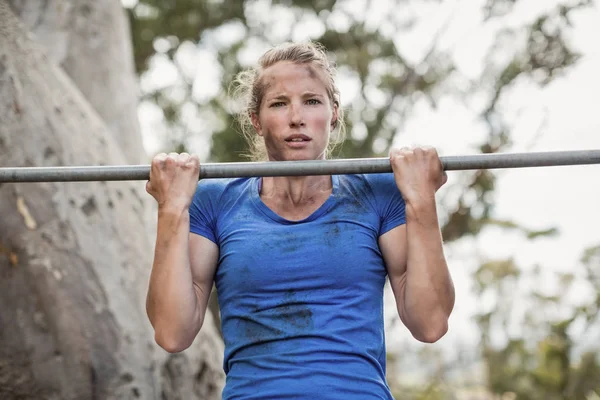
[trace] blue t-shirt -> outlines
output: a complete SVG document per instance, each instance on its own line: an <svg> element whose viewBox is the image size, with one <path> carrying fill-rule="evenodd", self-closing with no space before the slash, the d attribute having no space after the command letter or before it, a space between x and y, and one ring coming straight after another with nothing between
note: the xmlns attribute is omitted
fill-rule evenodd
<svg viewBox="0 0 600 400"><path fill-rule="evenodd" d="M404 202L391 174L332 175L333 192L323 205L307 218L299 221L289 221L279 216L263 203L259 195L261 178L213 179L200 181L190 209L191 232L204 236L218 245L220 251L215 279L221 312L222 330L225 344L224 367L227 377L222 399L289 399L308 398L331 399L393 399L385 379L386 359L383 313L383 290L386 277L386 270L378 244L378 236L405 222Z"/></svg>

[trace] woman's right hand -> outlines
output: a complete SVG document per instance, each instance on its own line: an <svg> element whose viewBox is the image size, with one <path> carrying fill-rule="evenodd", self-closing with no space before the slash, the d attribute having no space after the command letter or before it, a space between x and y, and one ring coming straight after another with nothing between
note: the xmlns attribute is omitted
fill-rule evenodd
<svg viewBox="0 0 600 400"><path fill-rule="evenodd" d="M196 190L199 178L200 163L197 155L191 155L187 153L171 153L167 155L166 153L160 153L153 158L150 171L150 179L146 185L146 191L156 199L159 209L170 207L188 209Z"/></svg>

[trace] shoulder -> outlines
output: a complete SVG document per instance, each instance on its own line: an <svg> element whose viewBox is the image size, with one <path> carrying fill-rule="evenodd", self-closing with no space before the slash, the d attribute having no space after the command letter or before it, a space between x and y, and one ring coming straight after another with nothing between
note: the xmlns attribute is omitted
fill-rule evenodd
<svg viewBox="0 0 600 400"><path fill-rule="evenodd" d="M365 174L363 175L365 179L370 186L374 188L397 188L394 177L394 173L376 173L374 174Z"/></svg>
<svg viewBox="0 0 600 400"><path fill-rule="evenodd" d="M360 188L360 193L368 199L374 206L377 209L387 208L391 204L403 204L404 202L395 180L393 173L375 173L371 174L349 175L348 179L354 181L357 188Z"/></svg>
<svg viewBox="0 0 600 400"><path fill-rule="evenodd" d="M249 182L249 178L212 178L210 179L203 179L198 182L196 192L196 196L205 196L218 197L235 193L244 190Z"/></svg>
<svg viewBox="0 0 600 400"><path fill-rule="evenodd" d="M342 179L345 184L359 190L365 191L372 195L379 195L383 193L392 193L398 191L397 186L394 179L394 175L391 173L376 173L372 174L358 174L344 175Z"/></svg>
<svg viewBox="0 0 600 400"><path fill-rule="evenodd" d="M232 200L235 200L245 195L251 185L251 178L212 178L210 179L204 179L199 181L192 202L192 207L204 208L208 208L214 211L219 209L225 204Z"/></svg>
<svg viewBox="0 0 600 400"><path fill-rule="evenodd" d="M368 205L380 215L392 204L402 204L403 200L395 181L393 173L374 173L372 174L350 174L340 176L340 185L344 193L351 196L365 205Z"/></svg>

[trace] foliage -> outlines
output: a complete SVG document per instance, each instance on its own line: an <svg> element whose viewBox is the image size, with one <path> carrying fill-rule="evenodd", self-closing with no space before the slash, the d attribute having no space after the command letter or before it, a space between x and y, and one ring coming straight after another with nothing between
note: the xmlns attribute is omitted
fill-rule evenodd
<svg viewBox="0 0 600 400"><path fill-rule="evenodd" d="M536 19L519 26L504 24L520 1L514 0L487 0L473 5L481 8L481 23L506 26L497 35L486 56L484 67L476 77L465 77L455 65L451 49L442 45L446 27L441 23L420 58L408 57L411 43L397 38L413 31L422 18L415 10L419 7L442 6L437 0L391 0L390 11L375 23L367 17L375 1L364 0L364 9L344 0L251 0L227 2L220 0L183 0L173 1L139 0L129 10L134 42L136 67L141 79L144 103L157 105L170 134L164 138L166 150L197 149L197 137L210 138L210 160L223 162L243 160L246 149L234 117L235 106L227 95L235 73L253 63L262 49L279 42L307 38L324 43L336 63L341 78L355 88L353 98L341 99L347 111L348 138L335 157L383 157L403 130L403 124L420 103L436 107L440 99L449 96L464 102L478 117L487 134L475 150L484 153L507 151L512 145L510 128L500 104L517 84L526 82L543 87L577 62L579 56L565 39L570 29L572 11L593 5L592 0L570 1L548 6ZM482 334L481 351L488 369L488 387L501 397L514 392L518 399L582 398L598 388L600 369L594 352L578 352L572 330L577 326L595 324L600 295L593 301L555 315L560 291L549 294L532 289L524 290L528 303L517 305L513 294L520 282L537 278L526 274L511 259L484 262L474 276L476 291L481 298L493 298L493 306L482 310L476 318ZM497 177L492 171L462 172L455 198L447 206L442 232L446 243L478 234L487 227L493 226L523 234L526 241L558 233L554 227L531 231L514 221L494 220L494 193ZM210 63L218 71L219 83L215 88L200 87L195 75L204 63ZM424 389L416 390L411 398L451 398L440 378ZM590 284L599 293L598 273L598 249L590 249L584 261ZM159 64L175 76L161 87L147 84ZM559 277L565 289L587 278L564 275ZM195 59L199 68L189 68L190 59ZM522 326L518 334L513 333L515 324ZM398 398L410 398L407 389ZM498 335L504 341L497 346Z"/></svg>
<svg viewBox="0 0 600 400"><path fill-rule="evenodd" d="M476 290L481 298L493 298L492 305L479 313L476 318L482 333L481 351L488 369L488 385L492 391L499 394L509 392L515 393L518 399L533 400L550 399L584 399L592 393L600 394L600 361L597 354L598 349L589 343L598 343L598 338L589 337L598 326L600 299L600 246L587 250L582 258L583 270L580 276L569 273L549 273L538 267L527 274L511 260L492 261L482 264L476 274ZM519 290L528 282L541 282L545 274L545 283L554 275L555 289L551 291L547 289L536 287L532 290ZM564 304L571 294L580 302L572 307ZM578 346L579 342L586 343L588 347ZM586 292L594 295L585 296ZM521 301L515 302L518 297Z"/></svg>
<svg viewBox="0 0 600 400"><path fill-rule="evenodd" d="M130 11L137 70L142 76L150 70L153 62L169 62L177 76L168 86L146 88L143 99L159 106L168 127L167 150L190 148L199 135L211 138L210 158L215 161L243 161L246 148L236 123L228 93L232 79L247 63L249 49L260 49L272 44L297 39L302 28L310 23L314 32L304 36L325 44L337 65L341 77L355 83L357 89L354 99L346 99L348 138L335 155L339 157L365 157L384 156L417 103L425 101L434 106L441 96L451 95L467 99L474 95L484 98L484 104L474 105L488 131L487 139L479 145L479 152L488 153L508 150L511 144L509 131L497 104L515 81L526 79L544 86L579 58L563 38L568 27L571 10L589 5L590 1L552 7L523 29L507 28L501 32L487 57L488 61L479 78L466 89L457 89L464 78L456 69L449 50L439 46L439 38L445 33L442 25L419 61L408 61L402 48L411 44L407 42L399 42L396 37L413 29L420 19L411 9L426 1L394 0L390 8L408 10L404 13L388 13L376 26L340 0L270 1L249 0L242 2L228 2L225 8L222 1L189 0L173 1L140 0ZM451 207L443 228L444 241L449 242L466 235L475 235L487 225L493 211L495 176L490 170L464 174L463 193ZM195 70L185 66L192 47L203 49L203 62L217 63L221 80L220 88L207 97L199 98L194 78ZM517 1L487 0L483 12L488 24L509 14ZM494 61L501 52L509 52L509 62ZM506 42L520 40L522 45L507 49ZM373 3L366 2L366 11ZM285 19L285 26L276 23Z"/></svg>

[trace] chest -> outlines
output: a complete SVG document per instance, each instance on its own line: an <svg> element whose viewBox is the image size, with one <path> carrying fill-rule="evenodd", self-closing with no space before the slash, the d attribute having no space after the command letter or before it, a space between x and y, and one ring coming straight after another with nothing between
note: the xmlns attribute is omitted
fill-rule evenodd
<svg viewBox="0 0 600 400"><path fill-rule="evenodd" d="M293 204L288 201L283 201L279 199L270 197L262 197L261 199L265 206L267 207L276 214L285 219L291 221L300 221L306 219L321 207L328 199L331 193L330 191L326 192L322 192L297 204Z"/></svg>
<svg viewBox="0 0 600 400"><path fill-rule="evenodd" d="M386 273L378 243L379 218L363 210L349 210L345 207L333 208L327 215L309 222L282 224L266 218L259 218L255 215L243 215L230 219L220 227L220 256L216 279L217 287L223 289L230 295L251 296L270 292L279 293L290 290L306 293L327 288L346 290L370 282L384 282Z"/></svg>

